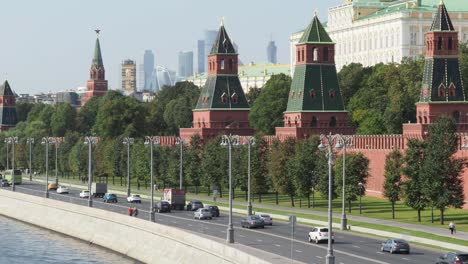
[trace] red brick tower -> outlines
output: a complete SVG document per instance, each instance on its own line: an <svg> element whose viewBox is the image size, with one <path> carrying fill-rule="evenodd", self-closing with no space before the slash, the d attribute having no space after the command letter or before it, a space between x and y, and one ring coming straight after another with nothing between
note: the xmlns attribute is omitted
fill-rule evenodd
<svg viewBox="0 0 468 264"><path fill-rule="evenodd" d="M205 85L201 90L200 96L196 107L193 111L193 128L180 128L180 135L187 143L193 135L199 134L202 139L208 139L221 134L234 134L244 136L253 135L254 131L249 125L249 121L248 117L250 108L240 83L238 76L238 56L226 31L223 22L220 27L215 41L208 59L208 77Z"/></svg>
<svg viewBox="0 0 468 264"><path fill-rule="evenodd" d="M99 34L100 30L96 30L97 36L92 64L90 70L90 79L87 83L87 91L84 95L81 101L81 106L85 105L90 98L95 97L103 96L107 93L108 87L108 82L105 78L105 71L102 58L99 39Z"/></svg>
<svg viewBox="0 0 468 264"><path fill-rule="evenodd" d="M454 118L457 124L457 132L468 132L468 103L464 91L463 84L460 73L459 60L459 48L458 33L454 28L444 3L442 0L439 5L432 24L431 29L425 36L426 41L425 60L425 64L422 84L420 96L420 100L416 105L416 111L417 124L403 124L403 133L407 136L413 136L422 137L428 131L428 125L432 123L440 116L449 116Z"/></svg>
<svg viewBox="0 0 468 264"><path fill-rule="evenodd" d="M281 140L289 137L293 137L301 139L307 138L311 135L316 134L340 133L345 134L354 134L354 128L350 126L349 122L348 113L345 109L339 86L334 58L334 48L335 44L324 29L316 14L296 46L296 64L288 101L287 109L284 114L284 127L276 127L276 136Z"/></svg>

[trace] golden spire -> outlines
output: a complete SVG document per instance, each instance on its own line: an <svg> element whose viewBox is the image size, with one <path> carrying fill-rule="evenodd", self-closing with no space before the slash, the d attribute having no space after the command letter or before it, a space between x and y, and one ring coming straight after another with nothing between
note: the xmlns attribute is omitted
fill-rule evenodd
<svg viewBox="0 0 468 264"><path fill-rule="evenodd" d="M440 5L444 5L444 0L440 0L439 6Z"/></svg>

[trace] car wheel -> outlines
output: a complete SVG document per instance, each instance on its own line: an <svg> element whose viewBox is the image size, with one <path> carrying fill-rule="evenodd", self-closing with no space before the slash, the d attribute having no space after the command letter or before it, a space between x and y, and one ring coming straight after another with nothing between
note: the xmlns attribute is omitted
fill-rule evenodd
<svg viewBox="0 0 468 264"><path fill-rule="evenodd" d="M315 237L315 243L318 244L319 244L319 241L317 237Z"/></svg>
<svg viewBox="0 0 468 264"><path fill-rule="evenodd" d="M168 213L171 213L171 210L168 210Z"/></svg>
<svg viewBox="0 0 468 264"><path fill-rule="evenodd" d="M263 229L266 227L263 225L260 227Z"/></svg>
<svg viewBox="0 0 468 264"><path fill-rule="evenodd" d="M209 217L210 221L212 218L213 217Z"/></svg>
<svg viewBox="0 0 468 264"><path fill-rule="evenodd" d="M310 236L309 234L308 238L308 242L311 243L312 241L311 237Z"/></svg>
<svg viewBox="0 0 468 264"><path fill-rule="evenodd" d="M384 252L384 247L382 245L380 250L382 251L380 252Z"/></svg>
<svg viewBox="0 0 468 264"><path fill-rule="evenodd" d="M395 253L394 252L393 248L390 248L390 252L389 250L390 254L391 254Z"/></svg>

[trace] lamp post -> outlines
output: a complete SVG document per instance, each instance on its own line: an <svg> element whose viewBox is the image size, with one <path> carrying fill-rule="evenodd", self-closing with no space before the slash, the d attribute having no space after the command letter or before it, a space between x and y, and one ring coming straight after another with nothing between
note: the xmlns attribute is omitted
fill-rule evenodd
<svg viewBox="0 0 468 264"><path fill-rule="evenodd" d="M6 143L6 170L10 169L9 168L9 147L8 138L5 138L4 142Z"/></svg>
<svg viewBox="0 0 468 264"><path fill-rule="evenodd" d="M248 216L252 215L252 211L251 194L251 146L254 146L255 144L255 138L251 136L249 136L245 137L246 141L248 141L243 143L248 145L248 199L247 197L248 201L247 212Z"/></svg>
<svg viewBox="0 0 468 264"><path fill-rule="evenodd" d="M183 146L184 142L182 138L178 137L176 139L176 144L180 146L180 156L179 173L179 189L182 190L183 186Z"/></svg>
<svg viewBox="0 0 468 264"><path fill-rule="evenodd" d="M134 138L129 137L125 137L123 140L123 144L126 145L127 145L127 197L130 197L131 188L130 185L130 144L131 146L134 142Z"/></svg>
<svg viewBox="0 0 468 264"><path fill-rule="evenodd" d="M8 144L12 144L12 168L11 177L12 185L11 190L14 191L15 191L15 178L16 178L14 170L15 170L15 144L19 143L18 142L18 138L16 137L9 137L4 139L7 144L7 151L8 149Z"/></svg>
<svg viewBox="0 0 468 264"><path fill-rule="evenodd" d="M359 214L362 214L362 190L363 192L364 184L361 182L358 183L359 191Z"/></svg>
<svg viewBox="0 0 468 264"><path fill-rule="evenodd" d="M345 193L346 185L346 150L347 146L352 146L352 136L340 135L338 133L338 143L336 146L337 149L343 149L343 155L342 176L342 211L341 226L341 230L347 230L347 226L346 207L346 191Z"/></svg>
<svg viewBox="0 0 468 264"><path fill-rule="evenodd" d="M54 138L52 137L43 137L42 140L41 144L45 145L46 147L46 161L45 159L46 165L46 180L45 197L48 198L49 198L48 181L48 162L49 144L54 144L55 142Z"/></svg>
<svg viewBox="0 0 468 264"><path fill-rule="evenodd" d="M55 151L55 183L58 184L58 150L59 146L63 141L63 137L54 137Z"/></svg>
<svg viewBox="0 0 468 264"><path fill-rule="evenodd" d="M229 221L227 231L227 243L234 243L234 231L232 221L232 154L231 154L233 145L234 146L238 146L239 144L239 136L237 135L223 135L222 138L221 146L223 146L228 147L229 159Z"/></svg>
<svg viewBox="0 0 468 264"><path fill-rule="evenodd" d="M93 208L92 191L92 146L97 144L100 138L91 136L86 136L85 139L84 144L89 146L88 147L88 194L89 192L88 200L88 206Z"/></svg>
<svg viewBox="0 0 468 264"><path fill-rule="evenodd" d="M327 151L328 156L329 174L329 180L328 201L328 228L329 236L332 236L332 208L333 174L334 157L333 148L334 143L338 141L338 136L330 134L328 135L320 135L320 145L317 147L322 151ZM335 258L333 254L332 239L328 239L328 246L326 258L326 264L334 264ZM324 144L324 141L326 141L327 145Z"/></svg>
<svg viewBox="0 0 468 264"><path fill-rule="evenodd" d="M31 182L32 180L32 144L34 144L34 138L27 138L27 144L29 144L29 176Z"/></svg>
<svg viewBox="0 0 468 264"><path fill-rule="evenodd" d="M150 210L150 221L154 222L155 221L154 202L154 189L153 168L153 145L159 145L160 143L160 137L158 136L146 136L145 145L150 145L150 187L151 191Z"/></svg>

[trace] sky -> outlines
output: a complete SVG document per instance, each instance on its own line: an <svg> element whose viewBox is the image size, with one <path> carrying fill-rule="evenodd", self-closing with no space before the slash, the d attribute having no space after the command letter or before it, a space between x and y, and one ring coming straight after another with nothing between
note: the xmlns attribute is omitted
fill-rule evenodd
<svg viewBox="0 0 468 264"><path fill-rule="evenodd" d="M341 4L345 0L150 0L15 0L3 1L0 19L0 81L7 79L15 92L32 94L61 91L86 85L89 75L89 70L93 54L96 36L94 29L101 29L100 40L103 59L110 88L119 88L120 64L124 59L134 59L138 65L142 63L144 51L148 48L154 52L156 64L177 70L178 51L194 51L195 58L197 39L204 39L203 30L217 30L223 16L228 34L239 47L240 58L244 63L253 62L260 63L266 61L266 47L270 39L275 41L278 48L278 63L289 63L289 35L303 29L311 22L316 9L321 22L327 21L327 8Z"/></svg>

